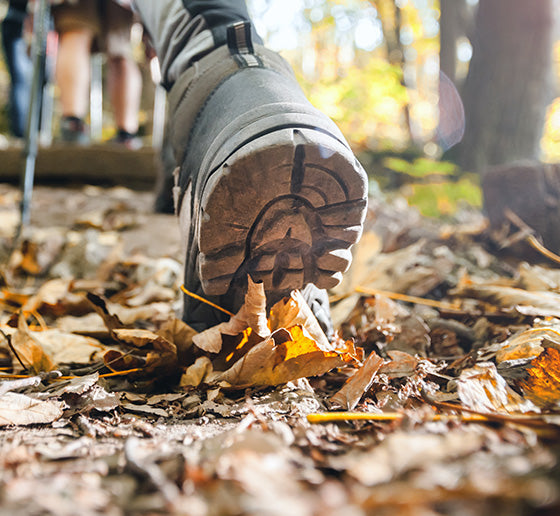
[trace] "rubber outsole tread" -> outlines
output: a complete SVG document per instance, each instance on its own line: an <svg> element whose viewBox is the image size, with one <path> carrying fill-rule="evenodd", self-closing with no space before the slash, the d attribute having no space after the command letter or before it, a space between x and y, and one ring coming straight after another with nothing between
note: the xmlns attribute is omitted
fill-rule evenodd
<svg viewBox="0 0 560 516"><path fill-rule="evenodd" d="M359 239L367 205L367 179L365 173L350 151L336 139L318 131L283 129L253 141L230 157L208 177L202 190L197 232L199 251L199 275L203 290L208 295L224 295L235 282L250 274L254 280L264 281L266 291L302 288L310 282L321 288L333 288L351 263L350 247Z"/></svg>

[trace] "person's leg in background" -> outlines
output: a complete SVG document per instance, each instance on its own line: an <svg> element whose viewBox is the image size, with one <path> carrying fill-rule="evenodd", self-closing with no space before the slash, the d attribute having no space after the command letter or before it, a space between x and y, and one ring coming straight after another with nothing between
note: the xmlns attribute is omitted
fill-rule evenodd
<svg viewBox="0 0 560 516"><path fill-rule="evenodd" d="M169 89L169 132L177 165L174 192L185 251L185 288L232 311L237 311L242 301L248 275L264 284L268 300L272 302L294 289L302 289L325 327L329 327L328 304L325 289L336 285L351 261L350 246L360 238L367 202L367 177L336 125L311 105L299 87L288 64L279 55L261 46L250 24L244 0L136 0L136 5L153 42L161 64L163 81ZM222 321L224 315L185 295L183 319L199 330Z"/></svg>
<svg viewBox="0 0 560 516"><path fill-rule="evenodd" d="M61 140L70 143L87 144L89 140L85 119L89 105L90 75L90 59L93 42L99 29L99 19L95 2L86 0L79 0L78 4L66 4L54 6L52 11L56 30L59 36L59 43L56 68L56 81L59 92L59 98L62 111L61 128Z"/></svg>
<svg viewBox="0 0 560 516"><path fill-rule="evenodd" d="M117 134L113 142L121 143L132 149L140 147L140 141L137 137L139 120L139 114L142 86L142 78L139 68L132 55L130 33L133 22L133 13L110 0L106 0L103 9L103 21L107 59L107 84L112 105L114 117L117 128Z"/></svg>
<svg viewBox="0 0 560 516"><path fill-rule="evenodd" d="M23 27L27 14L27 0L10 0L8 10L2 24L2 42L6 58L6 62L10 76L10 128L13 135L17 137L23 137L25 133L30 92L30 87L32 71L32 63L27 51L26 44L23 38Z"/></svg>

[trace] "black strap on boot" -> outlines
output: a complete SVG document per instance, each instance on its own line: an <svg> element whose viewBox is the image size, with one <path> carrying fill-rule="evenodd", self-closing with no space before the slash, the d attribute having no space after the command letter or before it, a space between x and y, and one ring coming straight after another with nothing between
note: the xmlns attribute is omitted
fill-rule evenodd
<svg viewBox="0 0 560 516"><path fill-rule="evenodd" d="M184 6L191 16L202 16L213 35L216 47L226 44L226 27L231 24L241 21L249 21L250 19L245 0L181 0ZM255 31L252 36L255 42L262 44L261 39Z"/></svg>
<svg viewBox="0 0 560 516"><path fill-rule="evenodd" d="M252 37L251 22L241 21L227 26L227 44L230 52L240 68L253 67L263 67L263 63L260 57L255 55Z"/></svg>

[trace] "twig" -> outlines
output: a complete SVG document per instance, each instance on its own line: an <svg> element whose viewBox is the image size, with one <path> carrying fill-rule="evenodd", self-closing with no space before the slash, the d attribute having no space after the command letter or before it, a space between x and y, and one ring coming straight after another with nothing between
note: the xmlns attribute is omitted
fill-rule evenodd
<svg viewBox="0 0 560 516"><path fill-rule="evenodd" d="M22 378L13 380L5 381L0 384L0 396L1 396L8 392L18 389L28 387L35 387L39 385L42 380L40 376L31 376L33 377Z"/></svg>
<svg viewBox="0 0 560 516"><path fill-rule="evenodd" d="M231 312L208 300L186 289L187 288L183 285L180 286L181 291L187 295L216 309L230 316L234 316L235 315Z"/></svg>
<svg viewBox="0 0 560 516"><path fill-rule="evenodd" d="M11 337L8 335L0 328L0 332L3 336L7 342L10 349L20 364L23 368L24 371L27 371L28 369L24 364L13 346L12 342L11 341Z"/></svg>
<svg viewBox="0 0 560 516"><path fill-rule="evenodd" d="M372 413L350 412L329 412L327 413L313 413L307 415L307 421L314 424L321 423L326 423L342 421L358 421L389 422L402 420L406 415L400 412ZM487 422L490 420L483 415L476 414L468 415L455 415L435 414L424 418L428 421L445 421L458 419L462 422Z"/></svg>
<svg viewBox="0 0 560 516"><path fill-rule="evenodd" d="M40 329L41 327L41 331L48 329L48 327L44 319L37 310L32 310L28 312L28 313L34 317L37 321L39 324Z"/></svg>
<svg viewBox="0 0 560 516"><path fill-rule="evenodd" d="M389 298L422 305L430 306L447 310L457 310L457 306L451 304L429 299L393 292L370 288L356 287L355 290L356 292L373 296L376 295L382 295Z"/></svg>
<svg viewBox="0 0 560 516"><path fill-rule="evenodd" d="M522 220L518 215L508 208L505 208L504 214L508 220L524 233L525 233L524 239L537 251L547 258L556 263L560 264L560 256L546 248L535 236L536 231Z"/></svg>
<svg viewBox="0 0 560 516"><path fill-rule="evenodd" d="M532 415L520 414L514 414L482 413L478 411L459 405L447 402L443 402L437 401L425 391L421 390L422 399L431 405L441 409L453 410L460 412L465 412L472 415L484 417L488 421L500 423L512 423L534 428L541 428L544 426L550 426L547 422L538 417Z"/></svg>

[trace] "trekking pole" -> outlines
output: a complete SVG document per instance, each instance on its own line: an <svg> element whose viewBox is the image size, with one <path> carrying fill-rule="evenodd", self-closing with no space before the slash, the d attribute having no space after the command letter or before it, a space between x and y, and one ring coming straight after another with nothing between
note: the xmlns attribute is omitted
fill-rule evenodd
<svg viewBox="0 0 560 516"><path fill-rule="evenodd" d="M155 86L153 114L152 137L152 148L158 150L162 148L164 136L166 111L166 91L161 84L161 73L158 58L155 57L150 60L150 66L151 78Z"/></svg>
<svg viewBox="0 0 560 516"><path fill-rule="evenodd" d="M24 155L25 159L21 179L22 198L21 202L20 223L16 237L18 239L24 227L30 223L30 212L36 161L38 149L39 128L43 85L45 74L46 48L50 17L50 6L48 0L38 0L34 6L33 34L32 47L33 73L31 87L29 108L25 138Z"/></svg>

